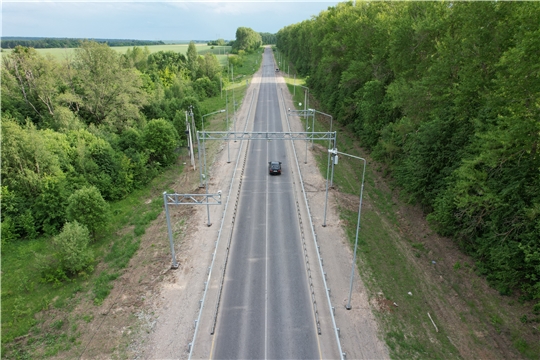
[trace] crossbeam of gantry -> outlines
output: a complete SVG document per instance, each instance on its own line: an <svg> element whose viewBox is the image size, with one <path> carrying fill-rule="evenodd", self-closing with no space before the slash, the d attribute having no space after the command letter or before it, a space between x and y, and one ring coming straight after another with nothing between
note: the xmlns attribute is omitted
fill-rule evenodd
<svg viewBox="0 0 540 360"><path fill-rule="evenodd" d="M335 140L336 132L246 132L224 131L198 131L197 133L200 140L315 140L313 141L322 140Z"/></svg>
<svg viewBox="0 0 540 360"><path fill-rule="evenodd" d="M164 193L165 198L168 205L206 205L221 205L221 193L215 194L177 194L179 193L170 194Z"/></svg>

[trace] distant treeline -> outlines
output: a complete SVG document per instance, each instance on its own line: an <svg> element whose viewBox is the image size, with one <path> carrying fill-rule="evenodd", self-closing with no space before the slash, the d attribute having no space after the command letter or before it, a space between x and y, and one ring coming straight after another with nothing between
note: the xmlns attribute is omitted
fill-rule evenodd
<svg viewBox="0 0 540 360"><path fill-rule="evenodd" d="M540 21L540 2L357 2L347 2L328 9L312 19L283 28L278 33L277 46L306 78L309 89L320 101L323 109L358 136L362 144L375 158L387 164L408 201L421 203L430 220L439 233L454 238L468 254L476 258L476 271L486 275L489 282L503 294L517 290L527 299L540 299Z"/></svg>
<svg viewBox="0 0 540 360"><path fill-rule="evenodd" d="M68 38L17 38L3 37L0 42L0 47L3 49L13 49L18 46L37 48L75 48L79 46L84 39ZM159 45L164 45L164 41L129 40L123 39L89 39L98 43L105 43L110 46L136 46Z"/></svg>
<svg viewBox="0 0 540 360"><path fill-rule="evenodd" d="M275 44L276 44L277 38L277 34L273 34L269 33L259 32L258 34L260 37L261 42L262 40L262 45ZM210 41L209 40L207 44L213 46L231 46L235 47L235 40L227 41L223 39L218 39L216 40ZM258 39L260 38L256 36L257 33L252 30L251 31L252 35L251 36ZM242 38L246 37L241 34L240 37ZM239 35L237 31L237 40ZM245 29L243 28L238 28L241 29Z"/></svg>
<svg viewBox="0 0 540 360"><path fill-rule="evenodd" d="M263 45L276 44L277 40L277 34L274 34L262 32L258 34L262 35L261 36Z"/></svg>
<svg viewBox="0 0 540 360"><path fill-rule="evenodd" d="M235 43L234 42L233 40L229 41L222 39L221 38L217 40L212 40L207 42L207 45L214 46L231 46Z"/></svg>

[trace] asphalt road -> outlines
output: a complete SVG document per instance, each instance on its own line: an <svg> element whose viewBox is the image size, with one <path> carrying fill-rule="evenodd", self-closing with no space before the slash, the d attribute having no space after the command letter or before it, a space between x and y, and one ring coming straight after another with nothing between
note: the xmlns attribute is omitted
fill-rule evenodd
<svg viewBox="0 0 540 360"><path fill-rule="evenodd" d="M299 225L295 206L291 171L294 161L287 152L285 141L252 140L249 145L236 222L225 280L220 311L210 357L216 359L311 359L322 358L309 292L301 244ZM270 49L266 49L263 58L263 77L256 108L253 131L283 131L279 111L274 64ZM282 161L282 176L269 176L268 170L268 161Z"/></svg>

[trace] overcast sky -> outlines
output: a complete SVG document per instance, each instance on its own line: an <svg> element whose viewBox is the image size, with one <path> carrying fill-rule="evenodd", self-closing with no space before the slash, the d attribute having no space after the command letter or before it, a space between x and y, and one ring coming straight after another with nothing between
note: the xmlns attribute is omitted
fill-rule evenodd
<svg viewBox="0 0 540 360"><path fill-rule="evenodd" d="M152 1L97 1L93 2L79 1L24 1L2 0L1 4L2 8L2 36L50 37L127 39L150 40L209 40L221 38L234 41L237 27L248 27L258 32L275 33L285 26L307 20L339 2L307 1L245 1L241 2L219 1L170 1L166 2Z"/></svg>

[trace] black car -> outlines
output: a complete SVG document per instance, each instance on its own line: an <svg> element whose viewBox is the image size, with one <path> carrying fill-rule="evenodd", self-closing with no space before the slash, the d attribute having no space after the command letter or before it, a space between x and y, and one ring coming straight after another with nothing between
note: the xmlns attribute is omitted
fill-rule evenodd
<svg viewBox="0 0 540 360"><path fill-rule="evenodd" d="M271 175L280 175L281 173L281 162L280 162L273 161L269 162L269 167L268 167L270 176Z"/></svg>

